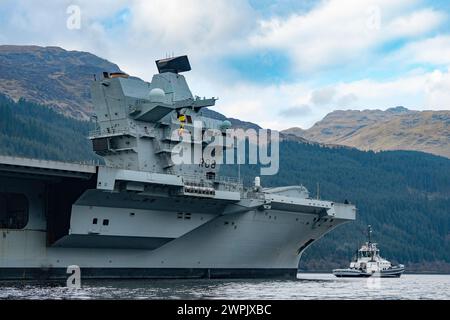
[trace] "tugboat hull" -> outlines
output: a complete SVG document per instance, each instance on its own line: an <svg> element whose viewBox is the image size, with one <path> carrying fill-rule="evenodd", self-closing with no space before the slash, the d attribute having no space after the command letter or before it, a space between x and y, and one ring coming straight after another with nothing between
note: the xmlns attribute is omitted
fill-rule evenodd
<svg viewBox="0 0 450 320"><path fill-rule="evenodd" d="M356 269L337 269L333 270L333 274L337 277L360 277L365 278L373 276L377 277L386 278L396 278L400 277L403 272L405 271L405 267L403 265L399 265L399 266L392 267L388 269L383 270L379 271L381 272L369 273Z"/></svg>
<svg viewBox="0 0 450 320"><path fill-rule="evenodd" d="M391 278L400 277L403 272L405 271L405 267L403 265L399 265L385 270L382 270L380 273L380 277L385 278Z"/></svg>
<svg viewBox="0 0 450 320"><path fill-rule="evenodd" d="M372 276L372 274L367 273L360 270L354 269L335 269L334 271L333 269L333 274L337 277L361 277L366 278Z"/></svg>

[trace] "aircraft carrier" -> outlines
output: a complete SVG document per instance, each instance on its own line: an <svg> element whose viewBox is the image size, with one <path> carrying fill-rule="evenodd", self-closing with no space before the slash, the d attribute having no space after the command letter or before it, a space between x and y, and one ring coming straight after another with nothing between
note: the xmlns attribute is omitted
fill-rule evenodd
<svg viewBox="0 0 450 320"><path fill-rule="evenodd" d="M182 73L191 69L187 56L157 60L158 71L149 83L122 73L103 73L93 81L91 93L94 105L96 129L90 134L94 151L104 159L104 165L90 165L0 156L0 279L66 279L68 266L79 265L82 278L204 278L295 277L302 252L312 243L337 226L355 219L356 209L353 205L311 198L306 188L300 185L272 188L262 188L257 177L255 186L244 188L240 179L220 176L218 164L175 164L171 155L177 142L172 132L194 130L194 123L201 123L204 128L225 132L231 123L207 117L203 108L214 106L216 100L193 96ZM203 142L193 144L204 148Z"/></svg>

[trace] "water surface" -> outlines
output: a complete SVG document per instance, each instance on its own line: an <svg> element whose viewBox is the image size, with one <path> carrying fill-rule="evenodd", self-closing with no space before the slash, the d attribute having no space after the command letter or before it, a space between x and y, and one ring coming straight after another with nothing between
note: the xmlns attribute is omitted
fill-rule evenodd
<svg viewBox="0 0 450 320"><path fill-rule="evenodd" d="M337 278L330 274L299 274L297 280L210 280L206 279L196 280L111 280L83 281L80 289L70 289L59 283L20 282L12 281L0 283L0 299L254 299L258 300L285 299L291 300L316 299L420 299L450 299L450 275L404 275L400 278Z"/></svg>

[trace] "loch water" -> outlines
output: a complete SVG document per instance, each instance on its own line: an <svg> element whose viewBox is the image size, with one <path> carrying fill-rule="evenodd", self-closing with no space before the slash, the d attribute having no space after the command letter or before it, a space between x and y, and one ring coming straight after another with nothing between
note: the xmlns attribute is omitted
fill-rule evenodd
<svg viewBox="0 0 450 320"><path fill-rule="evenodd" d="M450 275L403 275L399 278L337 278L330 274L298 274L297 280L219 280L209 279L187 280L100 280L82 281L80 289L66 287L64 283L51 283L12 281L0 282L0 299L146 299L247 299L264 300L281 299L286 300L323 299L343 299L347 300L364 299L378 300L407 299L450 299Z"/></svg>

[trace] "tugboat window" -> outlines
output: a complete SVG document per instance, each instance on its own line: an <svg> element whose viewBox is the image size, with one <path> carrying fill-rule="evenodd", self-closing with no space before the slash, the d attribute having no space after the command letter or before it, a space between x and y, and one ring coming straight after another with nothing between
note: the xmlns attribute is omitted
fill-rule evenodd
<svg viewBox="0 0 450 320"><path fill-rule="evenodd" d="M28 207L29 206L28 201L25 195L21 194L11 193L0 193L0 228L5 229L23 229L27 225L29 216Z"/></svg>

